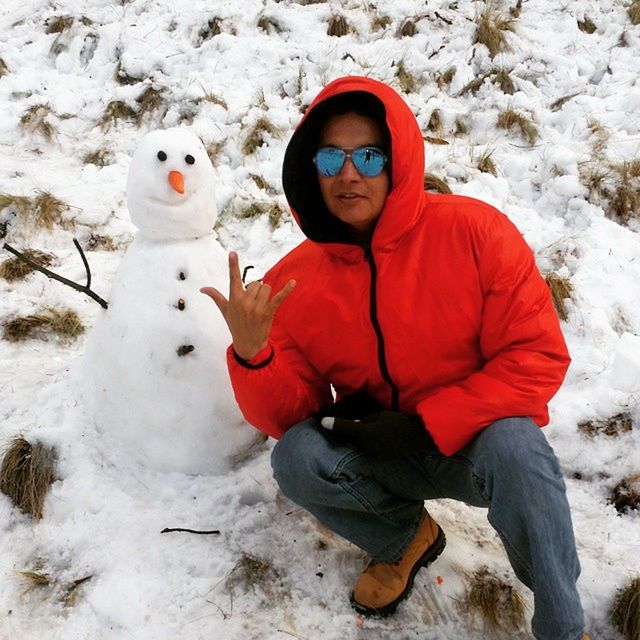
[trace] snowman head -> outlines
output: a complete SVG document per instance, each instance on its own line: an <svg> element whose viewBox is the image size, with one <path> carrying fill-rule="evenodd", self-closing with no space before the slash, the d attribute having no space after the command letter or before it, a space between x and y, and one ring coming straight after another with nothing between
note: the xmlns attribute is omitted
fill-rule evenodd
<svg viewBox="0 0 640 640"><path fill-rule="evenodd" d="M213 166L201 141L184 127L150 132L142 140L131 161L127 184L127 202L131 218L142 236L155 240L179 240L196 238L210 233L217 217L216 208Z"/></svg>

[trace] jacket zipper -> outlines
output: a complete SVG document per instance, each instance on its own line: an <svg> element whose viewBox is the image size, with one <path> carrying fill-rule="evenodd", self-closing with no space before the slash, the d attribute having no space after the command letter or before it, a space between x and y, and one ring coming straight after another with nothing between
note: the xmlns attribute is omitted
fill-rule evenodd
<svg viewBox="0 0 640 640"><path fill-rule="evenodd" d="M376 290L377 270L372 251L370 245L367 243L363 245L365 258L369 266L371 275L370 286L370 317L377 338L379 367L383 378L387 383L391 390L391 409L394 411L399 411L399 390L396 384L390 375L387 364L384 339L377 315L377 295Z"/></svg>

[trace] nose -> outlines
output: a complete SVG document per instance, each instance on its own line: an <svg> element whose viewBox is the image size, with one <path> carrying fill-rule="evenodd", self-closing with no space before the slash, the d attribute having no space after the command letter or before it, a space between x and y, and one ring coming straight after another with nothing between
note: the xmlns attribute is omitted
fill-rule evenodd
<svg viewBox="0 0 640 640"><path fill-rule="evenodd" d="M360 175L352 161L350 154L348 154L342 167L338 175L341 178L345 180L355 180L360 179Z"/></svg>

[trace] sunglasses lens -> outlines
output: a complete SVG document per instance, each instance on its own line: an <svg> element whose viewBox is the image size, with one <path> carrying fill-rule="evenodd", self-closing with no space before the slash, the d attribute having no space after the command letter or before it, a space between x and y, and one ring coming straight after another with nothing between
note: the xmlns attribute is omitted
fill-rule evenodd
<svg viewBox="0 0 640 640"><path fill-rule="evenodd" d="M334 176L338 174L344 164L346 156L345 152L340 149L332 147L325 147L318 150L315 156L315 164L318 172L324 176Z"/></svg>
<svg viewBox="0 0 640 640"><path fill-rule="evenodd" d="M362 175L366 177L374 177L379 175L383 170L386 162L386 158L382 151L374 147L362 147L353 151L352 156L352 161L357 171Z"/></svg>

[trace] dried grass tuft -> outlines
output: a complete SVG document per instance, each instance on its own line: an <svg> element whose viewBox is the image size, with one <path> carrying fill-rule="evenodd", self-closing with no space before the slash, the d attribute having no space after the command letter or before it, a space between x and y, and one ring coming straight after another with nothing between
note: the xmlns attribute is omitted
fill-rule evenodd
<svg viewBox="0 0 640 640"><path fill-rule="evenodd" d="M556 310L560 319L564 321L568 320L568 314L565 301L572 298L573 287L569 279L562 277L555 273L549 273L545 275L545 280L551 291L553 302Z"/></svg>
<svg viewBox="0 0 640 640"><path fill-rule="evenodd" d="M593 438L599 435L603 435L609 437L618 437L623 433L630 432L633 427L633 419L630 413L622 412L603 420L589 420L580 422L577 426L579 432L589 438Z"/></svg>
<svg viewBox="0 0 640 640"><path fill-rule="evenodd" d="M457 69L455 66L451 66L443 71L437 74L435 79L437 86L441 89L450 85L456 73Z"/></svg>
<svg viewBox="0 0 640 640"><path fill-rule="evenodd" d="M400 60L397 64L395 77L397 78L399 85L402 91L407 94L415 92L418 88L418 80L415 75L411 74L407 69L405 65L404 60Z"/></svg>
<svg viewBox="0 0 640 640"><path fill-rule="evenodd" d="M509 8L509 15L514 18L518 18L520 16L522 8L522 0L517 0L516 4L513 6Z"/></svg>
<svg viewBox="0 0 640 640"><path fill-rule="evenodd" d="M329 36L342 37L350 33L352 29L345 16L335 13L330 17L327 29L327 33Z"/></svg>
<svg viewBox="0 0 640 640"><path fill-rule="evenodd" d="M150 85L140 94L136 100L138 106L137 115L137 123L140 124L146 116L159 111L166 113L167 108L165 98L165 90L156 88Z"/></svg>
<svg viewBox="0 0 640 640"><path fill-rule="evenodd" d="M265 135L276 136L280 134L280 130L276 127L265 117L261 117L256 122L245 139L242 145L242 151L245 156L252 154L265 143Z"/></svg>
<svg viewBox="0 0 640 640"><path fill-rule="evenodd" d="M580 93L573 93L561 97L554 101L550 106L551 111L557 111L561 110L564 105Z"/></svg>
<svg viewBox="0 0 640 640"><path fill-rule="evenodd" d="M276 190L263 176L256 174L250 174L249 177L251 178L258 188L266 192L271 195L276 195Z"/></svg>
<svg viewBox="0 0 640 640"><path fill-rule="evenodd" d="M497 84L500 88L502 92L509 95L513 95L515 93L516 89L515 85L509 73L506 69L500 69L496 74L493 79L494 84Z"/></svg>
<svg viewBox="0 0 640 640"><path fill-rule="evenodd" d="M0 263L0 277L10 282L21 280L34 271L36 270L19 258L10 258ZM28 249L23 252L25 256L43 266L48 266L53 262L53 255L36 250Z"/></svg>
<svg viewBox="0 0 640 640"><path fill-rule="evenodd" d="M432 112L429 120L426 127L427 130L437 133L441 133L443 129L443 125L442 118L440 110L436 108Z"/></svg>
<svg viewBox="0 0 640 640"><path fill-rule="evenodd" d="M371 30L374 31L385 29L392 23L391 17L384 15L376 14L371 22Z"/></svg>
<svg viewBox="0 0 640 640"><path fill-rule="evenodd" d="M492 158L493 153L493 149L487 149L478 157L476 165L479 171L483 173L488 173L497 176L497 169L495 164Z"/></svg>
<svg viewBox="0 0 640 640"><path fill-rule="evenodd" d="M413 37L416 33L417 30L415 21L412 19L407 19L401 26L398 32L398 37Z"/></svg>
<svg viewBox="0 0 640 640"><path fill-rule="evenodd" d="M454 125L454 135L465 135L469 133L469 127L467 122L465 118L461 116L457 116L455 120Z"/></svg>
<svg viewBox="0 0 640 640"><path fill-rule="evenodd" d="M34 221L36 226L50 230L56 225L65 226L65 224L62 217L64 213L70 209L69 205L47 191L39 191L33 202L33 208L35 215Z"/></svg>
<svg viewBox="0 0 640 640"><path fill-rule="evenodd" d="M610 201L609 214L620 220L622 224L627 225L631 220L640 218L640 159L611 165L612 170L617 176L616 184Z"/></svg>
<svg viewBox="0 0 640 640"><path fill-rule="evenodd" d="M123 120L131 122L137 122L137 112L129 105L125 101L116 100L108 103L104 113L100 121L100 125L103 130L115 125L118 121Z"/></svg>
<svg viewBox="0 0 640 640"><path fill-rule="evenodd" d="M197 99L200 102L206 102L214 104L222 107L223 109L228 110L228 105L226 101L221 97L214 94L210 92L205 91L203 96Z"/></svg>
<svg viewBox="0 0 640 640"><path fill-rule="evenodd" d="M640 473L623 478L614 488L610 500L618 513L622 514L626 514L629 510L640 511Z"/></svg>
<svg viewBox="0 0 640 640"><path fill-rule="evenodd" d="M25 584L25 592L29 592L40 587L50 586L52 580L49 574L39 571L26 570L19 573L21 575Z"/></svg>
<svg viewBox="0 0 640 640"><path fill-rule="evenodd" d="M509 631L517 631L524 623L525 606L522 597L512 586L507 584L494 574L487 567L483 567L472 574L467 593L467 599L470 609L479 613L491 628Z"/></svg>
<svg viewBox="0 0 640 640"><path fill-rule="evenodd" d="M628 13L630 20L633 25L640 25L640 0L634 0L631 4L628 9Z"/></svg>
<svg viewBox="0 0 640 640"><path fill-rule="evenodd" d="M538 137L538 132L536 127L530 119L518 112L511 109L507 109L499 114L497 123L497 127L507 130L514 128L518 128L520 131L527 139L530 144L534 144Z"/></svg>
<svg viewBox="0 0 640 640"><path fill-rule="evenodd" d="M431 191L440 193L445 194L452 194L452 191L447 182L443 179L442 179L431 173L425 173L424 178L424 189L427 191Z"/></svg>
<svg viewBox="0 0 640 640"><path fill-rule="evenodd" d="M597 27L589 17L585 15L583 20L577 20L577 24L579 29L583 32L589 34L593 34L597 29Z"/></svg>
<svg viewBox="0 0 640 640"><path fill-rule="evenodd" d="M257 23L257 27L267 34L276 33L281 33L283 30L281 26L275 18L267 16L261 16Z"/></svg>
<svg viewBox="0 0 640 640"><path fill-rule="evenodd" d="M482 86L487 78L491 75L491 72L486 72L480 76L476 77L464 86L460 91L459 96L462 96L468 93L476 94Z"/></svg>
<svg viewBox="0 0 640 640"><path fill-rule="evenodd" d="M207 21L207 23L202 27L198 33L196 45L198 48L205 42L218 35L222 32L221 26L222 22L221 18L217 17L213 17Z"/></svg>
<svg viewBox="0 0 640 640"><path fill-rule="evenodd" d="M0 193L0 211L11 206L12 211L20 218L25 219L28 217L29 211L32 204L32 200L25 196L19 196L6 193Z"/></svg>
<svg viewBox="0 0 640 640"><path fill-rule="evenodd" d="M48 34L59 34L69 29L73 24L74 20L73 16L66 15L68 16L55 16L49 19L45 22L46 28L45 32Z"/></svg>
<svg viewBox="0 0 640 640"><path fill-rule="evenodd" d="M498 53L510 50L507 40L507 34L514 31L516 19L512 16L503 15L498 11L493 3L488 2L478 18L476 30L474 38L474 44L482 44L487 47L491 58L494 58Z"/></svg>
<svg viewBox="0 0 640 640"><path fill-rule="evenodd" d="M21 117L20 123L24 131L33 134L40 134L45 140L50 141L55 137L56 133L55 126L48 120L52 112L49 106L45 104L34 105L28 108Z"/></svg>
<svg viewBox="0 0 640 640"><path fill-rule="evenodd" d="M34 338L46 340L50 334L66 340L72 340L84 333L85 329L80 318L76 312L71 310L60 310L53 308L47 308L40 312L7 320L3 324L3 338L10 342L18 342Z"/></svg>
<svg viewBox="0 0 640 640"><path fill-rule="evenodd" d="M113 154L107 149L102 148L91 152L89 152L84 156L82 160L83 164L92 164L96 166L103 167L114 163L114 158Z"/></svg>
<svg viewBox="0 0 640 640"><path fill-rule="evenodd" d="M44 502L49 488L54 479L56 456L55 449L38 442L31 444L21 436L14 438L5 452L0 469L0 490L12 500L13 504L25 513L36 519L42 519Z"/></svg>
<svg viewBox="0 0 640 640"><path fill-rule="evenodd" d="M111 236L109 236L93 233L88 239L86 243L86 250L97 250L114 251L118 248L117 244Z"/></svg>
<svg viewBox="0 0 640 640"><path fill-rule="evenodd" d="M8 68L6 64L2 58L0 58L0 78L1 78L8 73Z"/></svg>
<svg viewBox="0 0 640 640"><path fill-rule="evenodd" d="M247 553L243 553L241 557L230 572L225 581L225 587L231 591L240 586L245 592L250 590L255 592L256 587L258 587L267 593L271 593L273 583L280 580L280 575L270 562L261 558L251 555Z"/></svg>
<svg viewBox="0 0 640 640"><path fill-rule="evenodd" d="M119 60L114 73L114 78L117 83L121 85L134 85L141 82L141 78L130 75L123 67L121 59Z"/></svg>
<svg viewBox="0 0 640 640"><path fill-rule="evenodd" d="M615 599L610 611L610 618L613 625L626 640L640 640L640 575L631 580L627 586L619 589L616 594Z"/></svg>

